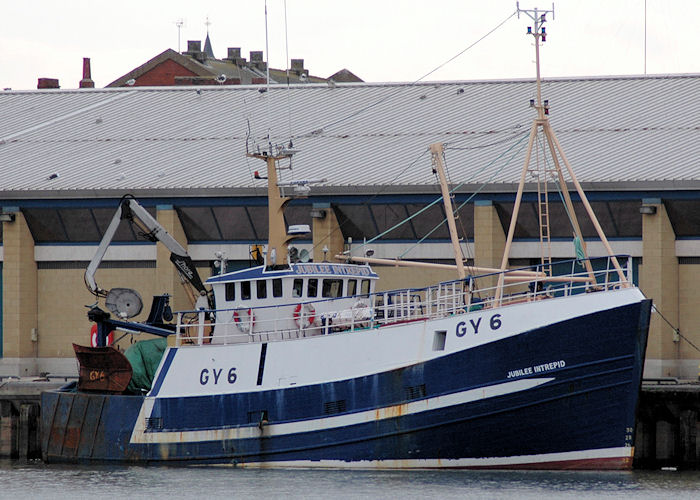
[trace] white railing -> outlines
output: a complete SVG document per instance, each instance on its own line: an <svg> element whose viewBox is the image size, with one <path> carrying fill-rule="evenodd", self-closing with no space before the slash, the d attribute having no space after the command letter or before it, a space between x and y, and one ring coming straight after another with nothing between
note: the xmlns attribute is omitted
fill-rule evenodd
<svg viewBox="0 0 700 500"><path fill-rule="evenodd" d="M622 278L612 263L612 257L589 260L594 271L588 271L581 261L567 261L552 264L560 269L568 268L566 273L545 277L540 266L536 266L445 282L421 289L405 289L380 292L368 295L307 302L311 307L296 308L295 304L210 311L186 311L178 313L176 333L176 345L228 344L296 339L352 331L372 329L401 323L438 318L487 308L502 307L514 304L622 288L632 286L632 259L626 256L617 256L618 261L626 262ZM500 294L496 284L500 275L504 274L504 285ZM229 321L217 321L217 317L234 319Z"/></svg>

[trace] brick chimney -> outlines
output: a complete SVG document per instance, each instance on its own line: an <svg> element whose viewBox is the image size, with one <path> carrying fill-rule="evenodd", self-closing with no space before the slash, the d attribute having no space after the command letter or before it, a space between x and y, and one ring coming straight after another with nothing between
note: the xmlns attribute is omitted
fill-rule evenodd
<svg viewBox="0 0 700 500"><path fill-rule="evenodd" d="M197 40L188 40L187 45L187 51L182 54L188 56L200 62L206 61L207 57L205 53L201 49L201 41Z"/></svg>
<svg viewBox="0 0 700 500"><path fill-rule="evenodd" d="M259 70L265 71L267 69L267 65L263 58L263 51L250 51L250 66L254 67Z"/></svg>
<svg viewBox="0 0 700 500"><path fill-rule="evenodd" d="M291 72L299 76L303 75L308 77L309 71L304 68L304 59L291 59L291 69L290 67Z"/></svg>
<svg viewBox="0 0 700 500"><path fill-rule="evenodd" d="M94 88L95 86L94 82L91 78L90 58L83 58L83 77L79 84L79 88Z"/></svg>
<svg viewBox="0 0 700 500"><path fill-rule="evenodd" d="M37 89L58 89L60 88L58 79L50 78L38 78Z"/></svg>
<svg viewBox="0 0 700 500"><path fill-rule="evenodd" d="M226 60L238 66L245 66L246 62L246 59L241 57L241 49L238 47L230 47L226 50L228 50L228 54Z"/></svg>

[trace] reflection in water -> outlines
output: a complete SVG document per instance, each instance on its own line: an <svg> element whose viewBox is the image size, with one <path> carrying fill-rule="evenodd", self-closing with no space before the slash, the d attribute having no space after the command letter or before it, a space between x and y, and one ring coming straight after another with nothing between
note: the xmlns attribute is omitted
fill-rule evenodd
<svg viewBox="0 0 700 500"><path fill-rule="evenodd" d="M459 471L405 471L283 470L236 469L227 467L94 466L49 465L12 461L0 461L0 497L17 499L40 498L68 498L72 499L118 497L158 499L187 498L266 498L303 499L389 498L414 499L437 498L441 499L498 498L539 499L543 497L558 498L671 498L675 500L700 497L700 472L635 471L631 472Z"/></svg>

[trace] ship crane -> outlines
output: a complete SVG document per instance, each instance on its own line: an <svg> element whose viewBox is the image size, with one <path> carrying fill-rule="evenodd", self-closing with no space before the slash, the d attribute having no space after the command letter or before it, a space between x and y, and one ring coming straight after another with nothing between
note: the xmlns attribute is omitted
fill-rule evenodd
<svg viewBox="0 0 700 500"><path fill-rule="evenodd" d="M123 197L97 249L84 274L85 283L90 292L99 297L104 297L107 307L123 319L131 318L139 314L142 308L142 302L138 293L132 289L116 288L107 291L99 287L95 279L95 274L107 251L122 220L126 220L136 225L147 239L153 242L160 242L171 251L170 260L176 268L184 283L187 282L194 291L186 288L189 297L194 307L212 309L213 305L211 295L205 287L188 253L147 210L132 197L128 195Z"/></svg>

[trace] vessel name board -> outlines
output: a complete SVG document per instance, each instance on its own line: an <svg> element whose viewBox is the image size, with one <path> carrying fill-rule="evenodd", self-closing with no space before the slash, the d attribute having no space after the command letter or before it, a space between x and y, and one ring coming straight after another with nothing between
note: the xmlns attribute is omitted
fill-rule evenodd
<svg viewBox="0 0 700 500"><path fill-rule="evenodd" d="M309 264L299 264L294 267L295 274L322 274L345 275L353 275L370 276L370 269L364 266L356 266L340 265L317 263L311 263Z"/></svg>

